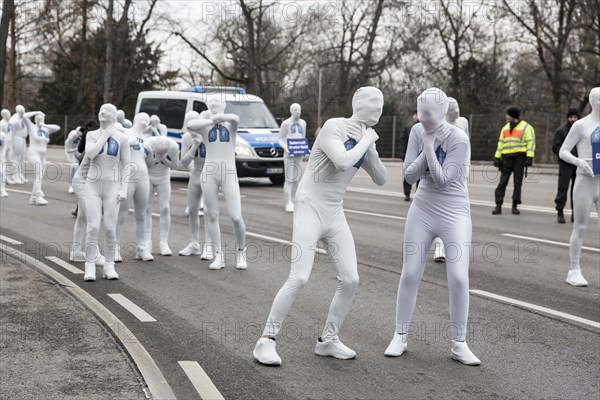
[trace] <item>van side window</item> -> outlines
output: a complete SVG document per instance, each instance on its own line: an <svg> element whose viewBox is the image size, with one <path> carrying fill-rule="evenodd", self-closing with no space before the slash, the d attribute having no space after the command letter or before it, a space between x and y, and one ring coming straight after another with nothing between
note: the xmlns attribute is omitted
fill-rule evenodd
<svg viewBox="0 0 600 400"><path fill-rule="evenodd" d="M208 110L208 108L206 104L204 102L200 101L193 101L193 111L200 113L204 111Z"/></svg>
<svg viewBox="0 0 600 400"><path fill-rule="evenodd" d="M187 100L183 99L170 99L150 98L146 98L141 101L139 112L146 112L151 116L156 115L160 118L161 122L171 129L182 129L187 105Z"/></svg>

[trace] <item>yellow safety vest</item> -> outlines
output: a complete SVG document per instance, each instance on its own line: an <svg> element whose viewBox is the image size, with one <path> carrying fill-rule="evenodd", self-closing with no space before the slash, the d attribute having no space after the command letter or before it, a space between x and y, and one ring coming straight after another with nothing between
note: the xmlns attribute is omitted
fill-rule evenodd
<svg viewBox="0 0 600 400"><path fill-rule="evenodd" d="M520 121L511 132L510 127L510 123L508 123L502 128L499 139L497 149L495 154L495 158L501 158L502 155L518 153L526 153L526 156L533 158L535 154L535 133L533 127L524 121Z"/></svg>

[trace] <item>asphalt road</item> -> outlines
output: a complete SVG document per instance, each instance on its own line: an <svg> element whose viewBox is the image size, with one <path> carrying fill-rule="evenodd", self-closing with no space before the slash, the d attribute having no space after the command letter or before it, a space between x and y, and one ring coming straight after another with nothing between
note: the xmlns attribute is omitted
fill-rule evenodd
<svg viewBox="0 0 600 400"><path fill-rule="evenodd" d="M587 399L600 398L600 329L557 315L551 315L473 294L471 298L468 343L482 362L482 367L466 367L450 359L448 304L445 264L434 263L429 253L413 321L408 353L394 360L382 355L393 334L396 292L400 275L404 234L404 219L411 204L403 200L400 163L389 163L389 184L377 188L362 171L355 178L345 198L346 215L356 243L361 281L351 311L340 333L341 340L359 353L355 360L343 361L314 356L314 346L320 333L337 283L334 268L320 253L307 287L297 300L278 339L278 350L285 363L279 368L265 367L254 362L251 353L267 316L272 300L289 273L290 246L258 238L255 234L290 241L292 216L283 211L282 188L271 186L267 180L241 180L243 214L247 228L249 267L246 271L235 270L232 254L224 271L209 271L207 261L176 255L189 241L189 230L184 212L187 182L172 181L172 225L170 243L174 257L156 256L154 263L136 262L128 250L123 251L124 262L117 265L120 280L84 283L80 275L73 275L55 264L49 264L79 284L123 321L149 351L179 399L194 399L200 397L177 362L187 360L199 363L225 398L262 399L298 398L323 399L468 398ZM591 219L584 242L581 263L589 288L574 288L564 282L569 264L568 242L573 224L558 225L553 207L557 176L531 172L524 185L522 214L514 217L507 206L501 216L492 216L493 192L497 178L493 167L473 167L469 185L473 223L473 252L470 273L470 287L593 321L600 321L600 232L596 213ZM68 261L68 243L72 240L74 196L67 194L66 174L56 182L44 184L48 207L29 206L27 192L32 185L9 186L9 197L0 199L1 234L23 242L26 253L41 259L52 254ZM121 293L157 320L142 323L107 294ZM222 201L221 220L222 240L234 246L233 230ZM123 246L134 242L133 216L128 217ZM62 161L62 150L52 149L49 160ZM158 246L158 218L154 218L155 250ZM505 234L531 238L522 240Z"/></svg>

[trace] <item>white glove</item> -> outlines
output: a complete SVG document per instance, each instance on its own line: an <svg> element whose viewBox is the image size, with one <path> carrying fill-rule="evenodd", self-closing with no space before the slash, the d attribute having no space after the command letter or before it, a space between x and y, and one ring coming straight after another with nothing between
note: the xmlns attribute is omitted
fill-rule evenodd
<svg viewBox="0 0 600 400"><path fill-rule="evenodd" d="M379 139L379 137L375 130L371 128L369 128L365 130L365 131L362 138L365 140L371 141L373 143Z"/></svg>

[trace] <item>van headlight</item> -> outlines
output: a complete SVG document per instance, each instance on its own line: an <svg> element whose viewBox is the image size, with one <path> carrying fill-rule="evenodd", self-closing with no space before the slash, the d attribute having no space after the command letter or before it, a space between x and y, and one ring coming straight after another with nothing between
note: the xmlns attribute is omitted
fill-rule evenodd
<svg viewBox="0 0 600 400"><path fill-rule="evenodd" d="M249 146L244 144L236 143L235 151L236 155L236 156L247 157L254 157L253 149Z"/></svg>

